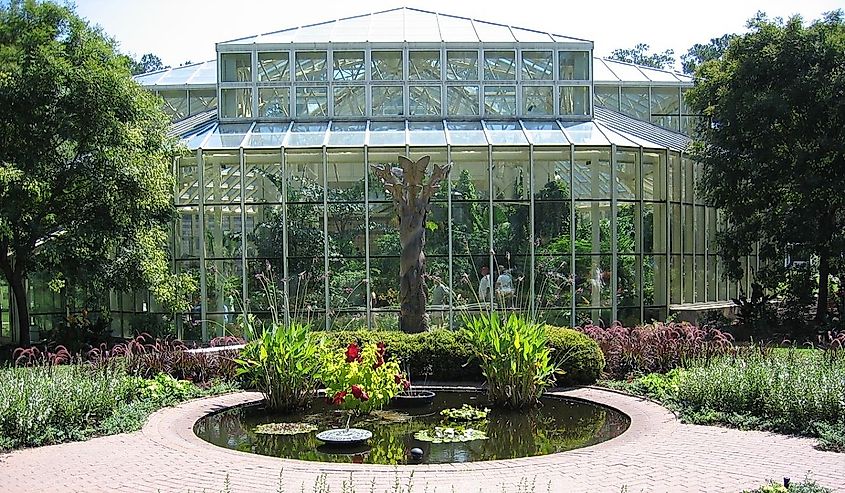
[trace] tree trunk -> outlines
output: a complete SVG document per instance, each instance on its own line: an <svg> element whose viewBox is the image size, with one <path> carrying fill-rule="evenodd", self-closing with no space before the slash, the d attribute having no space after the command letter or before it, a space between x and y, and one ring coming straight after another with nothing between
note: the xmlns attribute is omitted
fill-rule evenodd
<svg viewBox="0 0 845 493"><path fill-rule="evenodd" d="M824 252L820 254L819 271L819 279L817 305L816 315L815 319L817 323L823 323L826 321L828 313L828 296L829 286L830 264L830 260L828 252Z"/></svg>
<svg viewBox="0 0 845 493"><path fill-rule="evenodd" d="M22 347L29 347L31 343L29 330L30 326L27 294L24 279L20 276L14 276L10 279L7 279L14 297L15 303L15 317L19 332L19 339L18 344Z"/></svg>
<svg viewBox="0 0 845 493"><path fill-rule="evenodd" d="M425 310L427 301L427 295L424 277L425 271L425 258L424 254L425 234L426 204L420 204L416 201L401 208L400 223L400 243L401 247L400 268L400 331L411 333L422 332L428 330L428 321Z"/></svg>

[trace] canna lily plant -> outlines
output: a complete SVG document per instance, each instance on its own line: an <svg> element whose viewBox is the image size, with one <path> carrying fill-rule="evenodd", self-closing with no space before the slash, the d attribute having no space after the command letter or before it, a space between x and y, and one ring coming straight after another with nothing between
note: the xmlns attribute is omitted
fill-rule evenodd
<svg viewBox="0 0 845 493"><path fill-rule="evenodd" d="M343 351L328 351L323 353L319 378L325 386L328 402L356 414L366 414L373 410L382 408L401 390L410 386L401 370L398 362L385 360L386 347L384 342L362 346L352 343Z"/></svg>

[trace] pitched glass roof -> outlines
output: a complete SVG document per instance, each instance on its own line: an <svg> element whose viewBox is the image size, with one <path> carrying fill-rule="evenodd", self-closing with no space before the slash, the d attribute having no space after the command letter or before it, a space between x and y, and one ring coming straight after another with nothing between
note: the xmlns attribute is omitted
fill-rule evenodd
<svg viewBox="0 0 845 493"><path fill-rule="evenodd" d="M222 42L218 46L251 44L256 43L320 43L369 42L401 43L406 42L489 42L541 42L548 43L559 42L584 43L593 44L587 40L489 22L406 7L402 7L373 13L350 17Z"/></svg>
<svg viewBox="0 0 845 493"><path fill-rule="evenodd" d="M684 151L689 143L689 137L626 116L597 105L594 120L581 122L517 120L497 121L433 121L427 122L391 121L257 123L217 123L212 111L195 116L191 126L187 120L179 123L178 132L174 132L189 149L251 148L344 147L359 147L366 145L377 147L412 146L488 146L566 145L591 146L607 146L613 144L620 146Z"/></svg>

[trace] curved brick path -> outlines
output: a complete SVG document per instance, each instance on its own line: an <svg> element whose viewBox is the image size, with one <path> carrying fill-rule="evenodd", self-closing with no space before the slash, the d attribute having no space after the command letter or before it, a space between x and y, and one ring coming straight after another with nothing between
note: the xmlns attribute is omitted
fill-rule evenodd
<svg viewBox="0 0 845 493"><path fill-rule="evenodd" d="M619 437L592 447L540 457L475 463L408 466L386 466L330 464L289 460L248 454L216 447L198 439L191 430L196 418L217 409L260 399L259 393L240 393L192 401L155 413L141 431L78 442L18 451L0 456L0 492L61 492L68 491L101 492L220 492L228 472L231 492L278 492L280 470L284 492L311 492L322 474L334 493L342 493L342 483L352 481L357 493L369 493L374 482L374 492L392 492L397 479L404 486L411 480L413 493L487 492L518 491L520 482L536 482L536 493L553 492L735 492L757 485L770 478L802 478L809 471L819 483L845 492L845 455L814 450L812 440L765 433L681 424L668 410L649 401L594 388L557 391L555 394L590 399L620 409L631 417L631 427Z"/></svg>

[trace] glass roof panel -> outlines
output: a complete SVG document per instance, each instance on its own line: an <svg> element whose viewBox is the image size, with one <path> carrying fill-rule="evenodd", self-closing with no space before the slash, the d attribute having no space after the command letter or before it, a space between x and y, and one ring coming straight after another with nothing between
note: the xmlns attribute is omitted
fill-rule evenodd
<svg viewBox="0 0 845 493"><path fill-rule="evenodd" d="M236 148L240 147L243 140L252 125L250 122L245 124L220 124L205 142L202 148L206 149L231 148Z"/></svg>
<svg viewBox="0 0 845 493"><path fill-rule="evenodd" d="M680 80L672 73L668 71L653 69L652 68L640 67L640 69L651 81L664 82L672 82L676 83Z"/></svg>
<svg viewBox="0 0 845 493"><path fill-rule="evenodd" d="M196 66L189 66L187 67L182 67L171 69L166 72L156 81L156 85L182 85L188 82L194 74L197 68Z"/></svg>
<svg viewBox="0 0 845 493"><path fill-rule="evenodd" d="M293 123L287 135L284 145L287 147L317 147L322 146L328 126L328 123Z"/></svg>
<svg viewBox="0 0 845 493"><path fill-rule="evenodd" d="M475 29L481 42L502 42L513 43L515 39L508 26L479 21L473 21Z"/></svg>
<svg viewBox="0 0 845 493"><path fill-rule="evenodd" d="M518 42L552 42L553 38L549 34L535 31L533 31L514 27L510 27L511 30Z"/></svg>
<svg viewBox="0 0 845 493"><path fill-rule="evenodd" d="M537 145L568 145L569 142L557 123L552 121L522 121L525 131L530 142Z"/></svg>
<svg viewBox="0 0 845 493"><path fill-rule="evenodd" d="M607 65L620 80L627 82L648 82L649 80L636 66L620 62L605 60Z"/></svg>
<svg viewBox="0 0 845 493"><path fill-rule="evenodd" d="M371 21L371 15L363 15L336 22L331 33L333 42L360 42L368 39Z"/></svg>
<svg viewBox="0 0 845 493"><path fill-rule="evenodd" d="M217 80L217 71L216 60L211 60L205 62L198 67L190 81L191 84L216 84Z"/></svg>
<svg viewBox="0 0 845 493"><path fill-rule="evenodd" d="M368 41L373 42L391 42L404 41L404 26L405 26L403 9L383 12L378 14L371 15Z"/></svg>
<svg viewBox="0 0 845 493"><path fill-rule="evenodd" d="M613 144L620 146L632 147L631 146L637 147L639 143L632 140L623 134L615 131L605 126L602 126L596 123L596 126L600 128L602 132L609 141Z"/></svg>
<svg viewBox="0 0 845 493"><path fill-rule="evenodd" d="M608 139L604 136L596 125L592 122L560 122L568 139L573 143L577 145L609 145Z"/></svg>
<svg viewBox="0 0 845 493"><path fill-rule="evenodd" d="M442 122L408 122L408 139L410 145L422 145L420 146L434 145L441 146L446 145L446 137Z"/></svg>
<svg viewBox="0 0 845 493"><path fill-rule="evenodd" d="M406 8L404 21L405 23L405 40L409 42L440 42L440 29L437 21L437 17L432 15Z"/></svg>
<svg viewBox="0 0 845 493"><path fill-rule="evenodd" d="M593 58L593 77L596 82L600 81L607 82L605 81L617 82L620 80L608 67L606 63L602 59L598 58Z"/></svg>
<svg viewBox="0 0 845 493"><path fill-rule="evenodd" d="M185 144L190 150L194 150L198 148L205 140L207 136L213 132L216 126L215 124L211 124L206 127L199 129L195 132L188 135L183 136L182 140Z"/></svg>
<svg viewBox="0 0 845 493"><path fill-rule="evenodd" d="M168 70L163 70L132 77L139 84L143 86L148 86L153 85L161 78L166 74Z"/></svg>
<svg viewBox="0 0 845 493"><path fill-rule="evenodd" d="M301 27L296 33L294 41L296 43L315 43L324 42L328 36L330 40L334 26L337 21L330 21L311 26Z"/></svg>
<svg viewBox="0 0 845 493"><path fill-rule="evenodd" d="M475 43L479 42L479 38L470 19L455 17L447 15L438 15L438 19L440 30L440 34L443 40L447 42L470 42Z"/></svg>
<svg viewBox="0 0 845 493"><path fill-rule="evenodd" d="M405 145L406 141L405 122L379 122L371 121L369 128L369 139L368 144L372 146L388 146Z"/></svg>
<svg viewBox="0 0 845 493"><path fill-rule="evenodd" d="M446 122L448 133L448 139L451 145L488 145L488 141L480 122L453 122Z"/></svg>
<svg viewBox="0 0 845 493"><path fill-rule="evenodd" d="M497 122L484 121L490 141L494 145L527 145L528 142L520 126L517 121Z"/></svg>
<svg viewBox="0 0 845 493"><path fill-rule="evenodd" d="M264 34L252 40L257 43L276 43L281 44L293 42L297 33L300 28L293 28L276 32ZM244 40L238 41L243 42Z"/></svg>
<svg viewBox="0 0 845 493"><path fill-rule="evenodd" d="M286 123L282 124L261 123L255 125L246 142L244 147L280 147L291 124Z"/></svg>
<svg viewBox="0 0 845 493"><path fill-rule="evenodd" d="M366 122L333 122L331 128L328 143L329 146L355 146L359 147L365 145L366 135Z"/></svg>

